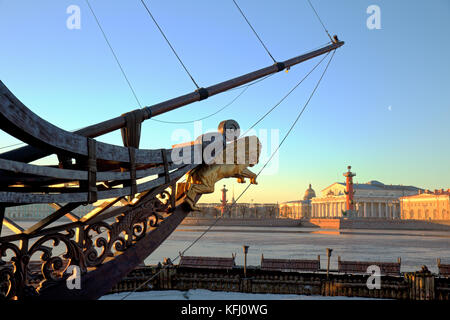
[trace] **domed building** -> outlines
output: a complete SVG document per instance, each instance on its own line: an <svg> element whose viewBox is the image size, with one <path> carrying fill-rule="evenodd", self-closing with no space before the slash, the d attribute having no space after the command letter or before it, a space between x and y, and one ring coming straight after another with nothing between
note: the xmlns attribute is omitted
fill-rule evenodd
<svg viewBox="0 0 450 320"><path fill-rule="evenodd" d="M309 184L309 188L305 191L304 195L303 200L310 200L314 197L316 197L316 194L314 190L312 189L311 184Z"/></svg>
<svg viewBox="0 0 450 320"><path fill-rule="evenodd" d="M414 186L394 185L388 185L376 180L372 180L366 183L352 183L352 187L354 192L353 201L355 205L355 218L395 219L401 218L399 198L418 194L422 189ZM314 197L311 202L312 214L312 218L332 218L334 219L343 217L347 209L346 182L335 182L321 191L322 197Z"/></svg>
<svg viewBox="0 0 450 320"><path fill-rule="evenodd" d="M297 219L306 218L311 218L311 199L316 197L316 193L312 188L311 184L309 184L309 188L305 192L302 200L297 200L280 203L279 207L280 209L280 217L283 218Z"/></svg>

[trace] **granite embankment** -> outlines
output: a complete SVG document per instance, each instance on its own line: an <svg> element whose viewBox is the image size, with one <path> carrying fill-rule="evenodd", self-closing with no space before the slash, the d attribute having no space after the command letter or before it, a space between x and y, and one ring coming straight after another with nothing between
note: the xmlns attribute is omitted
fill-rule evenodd
<svg viewBox="0 0 450 320"><path fill-rule="evenodd" d="M432 221L410 220L391 220L366 218L362 219L346 219L342 218L332 219L276 219L240 218L222 218L217 221L216 226L234 226L267 227L298 227L332 229L374 229L397 230L423 230L446 231L450 231L450 220L436 220ZM213 218L187 217L182 224L193 226L211 226L217 219Z"/></svg>
<svg viewBox="0 0 450 320"><path fill-rule="evenodd" d="M222 218L217 221L216 226L243 226L266 227L301 227L301 220L289 219L269 219L247 218ZM182 225L203 226L210 226L215 222L216 218L206 218L186 217L182 223Z"/></svg>
<svg viewBox="0 0 450 320"><path fill-rule="evenodd" d="M450 220L435 220L431 221L417 220L401 220L395 219L393 220L365 218L361 219L346 219L339 218L335 219L310 219L301 221L301 227L318 227L328 229L373 229L396 230L423 230L446 231L450 231Z"/></svg>

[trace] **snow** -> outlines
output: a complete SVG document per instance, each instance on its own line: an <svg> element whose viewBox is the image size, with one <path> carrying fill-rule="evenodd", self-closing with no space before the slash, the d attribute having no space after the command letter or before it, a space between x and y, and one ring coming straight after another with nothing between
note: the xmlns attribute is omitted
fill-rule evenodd
<svg viewBox="0 0 450 320"><path fill-rule="evenodd" d="M375 300L371 298L356 297L334 296L306 295L284 294L255 294L251 293L229 292L213 291L202 289L190 289L192 290L184 291L170 290L156 291L134 292L129 295L129 292L124 292L102 296L100 300L122 300L125 296L125 300Z"/></svg>

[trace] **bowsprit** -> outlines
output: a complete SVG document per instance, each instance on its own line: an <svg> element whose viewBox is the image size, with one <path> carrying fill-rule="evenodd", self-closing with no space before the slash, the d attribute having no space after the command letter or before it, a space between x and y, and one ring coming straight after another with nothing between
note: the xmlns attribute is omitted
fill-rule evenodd
<svg viewBox="0 0 450 320"><path fill-rule="evenodd" d="M128 112L117 117L71 132L56 126L43 119L29 109L0 80L0 129L23 142L25 145L0 154L0 235L3 225L15 234L0 237L0 299L96 299L110 292L111 288L141 263L162 244L192 210L203 193L213 188L216 178L233 176L243 181L248 177L254 185L257 175L245 168L234 173L207 170L200 176L200 167L209 166L208 160L194 161L196 144L180 147L149 149L139 148L142 124L145 120L244 85L249 86L271 75L313 58L333 52L329 64L336 50L345 43L335 37L327 44L318 49L269 66L204 88L197 86L197 90L169 100ZM9 207L47 203L54 211L27 229L22 228L6 210ZM268 312L265 306L232 305L226 311L241 314ZM116 130L121 130L123 146L105 143L95 139ZM190 173L193 178L212 178L200 185L188 180L188 186L179 182L180 178ZM70 289L67 281L75 267L80 284ZM48 165L36 165L35 162L50 155L56 155ZM84 205L90 205L91 210L82 216L73 211ZM224 150L233 150L232 141L225 140ZM239 127L234 120L225 120L233 127ZM288 135L301 115L302 111L289 129ZM218 131L228 129L222 121ZM200 140L200 151L208 147ZM273 110L278 104L256 122L257 123ZM60 221L66 217L70 222ZM175 160L174 154L182 157ZM248 155L258 154L258 150Z"/></svg>

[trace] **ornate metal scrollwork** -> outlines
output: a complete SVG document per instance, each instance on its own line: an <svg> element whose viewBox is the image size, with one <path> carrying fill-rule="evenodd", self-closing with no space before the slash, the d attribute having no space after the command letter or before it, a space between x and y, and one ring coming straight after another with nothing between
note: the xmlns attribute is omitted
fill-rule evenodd
<svg viewBox="0 0 450 320"><path fill-rule="evenodd" d="M4 267L5 268L0 269L0 298L3 298L10 299L15 296L16 296L16 290L15 290L17 286L14 275L14 271L12 268L8 268Z"/></svg>
<svg viewBox="0 0 450 320"><path fill-rule="evenodd" d="M71 229L66 230L67 234L57 233L51 234L38 239L28 251L29 258L38 252L42 252L40 257L41 265L40 269L42 278L37 289L41 290L58 283L64 276L64 274L69 265L77 265L82 271L86 270L85 258L82 249L73 238L75 237L75 231ZM55 256L52 249L62 244L63 244L66 250L64 254ZM52 247L45 246L45 242L52 242ZM32 273L34 272L28 265L28 271Z"/></svg>
<svg viewBox="0 0 450 320"><path fill-rule="evenodd" d="M20 250L15 244L9 243L0 243L0 258L6 256L7 251L10 250L14 256L10 258L9 264L8 264L1 260L2 264L0 271L0 296L9 299L13 298L17 293L18 284L23 283L22 279L23 277L21 272L17 272L20 267Z"/></svg>
<svg viewBox="0 0 450 320"><path fill-rule="evenodd" d="M28 250L27 246L29 239L24 238L20 247L12 242L0 242L0 254L3 258L9 253L9 261L0 260L0 297L11 299L16 297L22 299L37 294L41 291L66 279L70 275L65 273L70 265L79 266L81 274L87 272L88 268L94 268L102 264L109 257L113 257L116 253L125 251L159 225L166 215L170 213L171 197L174 197L174 192L170 193L161 187L156 197L154 192L143 197L136 205L127 207L116 217L114 222L110 224L105 220L82 226L73 226L60 232L43 235L36 234L37 239ZM65 247L65 253L56 256L53 249L59 246ZM30 263L30 257L40 253L39 262ZM78 228L78 234L76 237L75 228Z"/></svg>

